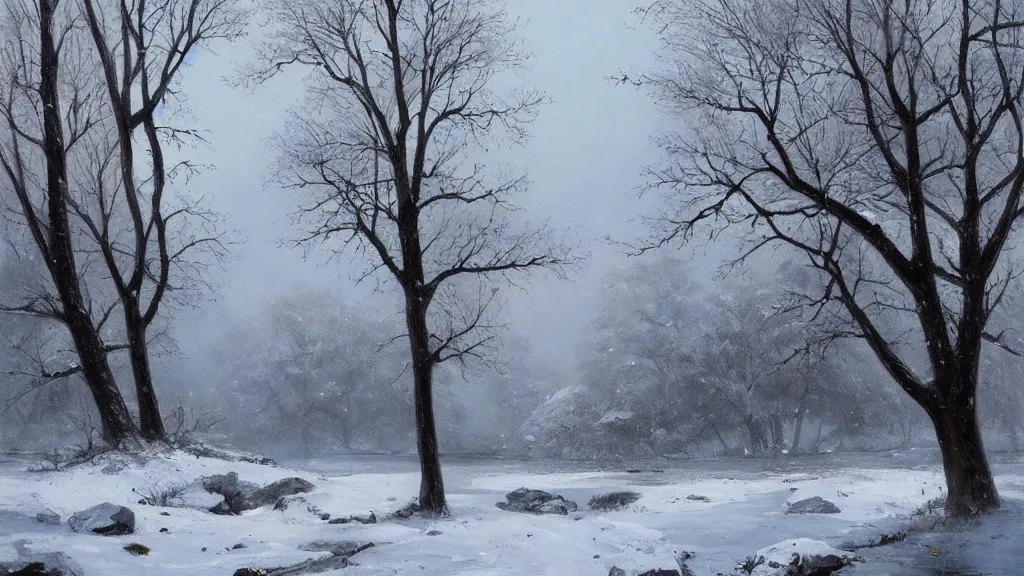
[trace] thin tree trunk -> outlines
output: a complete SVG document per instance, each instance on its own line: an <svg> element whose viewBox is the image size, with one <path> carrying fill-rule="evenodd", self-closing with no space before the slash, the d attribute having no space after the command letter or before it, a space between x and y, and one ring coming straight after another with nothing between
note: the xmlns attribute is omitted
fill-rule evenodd
<svg viewBox="0 0 1024 576"><path fill-rule="evenodd" d="M716 424L711 426L716 436L721 444L723 448L723 453L728 455L729 449L728 445L721 434Z"/></svg>
<svg viewBox="0 0 1024 576"><path fill-rule="evenodd" d="M808 383L805 387L803 393L802 393L794 428L794 432L790 451L793 455L799 453L800 449L800 443L805 415L806 409L806 400L809 392L810 384Z"/></svg>
<svg viewBox="0 0 1024 576"><path fill-rule="evenodd" d="M64 321L73 340L85 380L90 389L101 419L104 440L112 444L118 445L135 439L138 434L122 396L116 385L108 362L106 349L86 308L76 265L68 217L67 203L68 193L66 156L58 86L59 59L52 30L55 2L51 0L39 0L40 32L40 96L42 103L44 127L44 146L47 168L47 193L49 220L49 270L64 309Z"/></svg>
<svg viewBox="0 0 1024 576"><path fill-rule="evenodd" d="M774 452L781 450L785 445L784 425L781 417L777 414L772 417L772 424L771 431L772 439L770 449Z"/></svg>
<svg viewBox="0 0 1024 576"><path fill-rule="evenodd" d="M823 424L822 420L819 420L818 423L814 444L813 443L815 453L820 453L820 445L822 438L823 428Z"/></svg>
<svg viewBox="0 0 1024 576"><path fill-rule="evenodd" d="M129 341L129 356L135 383L141 435L148 440L159 441L166 440L166 432L162 419L156 394L153 385L146 338L146 329L142 318L137 315L137 301L127 303L125 317L126 331Z"/></svg>
<svg viewBox="0 0 1024 576"><path fill-rule="evenodd" d="M988 512L1000 507L999 497L985 453L974 401L962 403L951 403L944 408L937 408L929 411L939 442L947 486L946 513L954 517L968 517Z"/></svg>
<svg viewBox="0 0 1024 576"><path fill-rule="evenodd" d="M433 363L429 346L429 334L426 318L426 299L414 289L406 289L406 318L411 351L414 382L414 397L417 433L417 443L421 472L421 481L419 495L419 502L421 513L427 516L447 516L448 512L439 457L432 393L432 375Z"/></svg>

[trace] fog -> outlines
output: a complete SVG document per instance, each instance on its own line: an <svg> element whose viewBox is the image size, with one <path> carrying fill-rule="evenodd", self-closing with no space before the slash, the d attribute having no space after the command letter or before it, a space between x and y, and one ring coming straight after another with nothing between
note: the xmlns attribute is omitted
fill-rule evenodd
<svg viewBox="0 0 1024 576"><path fill-rule="evenodd" d="M631 12L629 4L616 0L553 2L533 0L513 3L509 8L522 21L522 36L534 56L528 81L551 97L531 129L532 136L525 146L502 153L501 161L526 169L532 182L529 192L515 198L525 220L550 222L554 228L570 230L591 258L567 280L538 276L526 290L507 290L507 319L512 330L527 337L542 360L558 368L562 378L572 378L581 337L596 307L600 280L609 269L627 262L626 250L607 240L627 241L644 234L640 218L653 201L639 198L643 170L659 155L652 139L662 119L650 98L634 87L618 84L611 78L622 71L643 69L651 64L655 45L652 35ZM257 29L246 41L195 56L183 86L194 125L203 127L208 144L197 153L211 169L192 181L191 188L205 192L211 205L230 219L228 227L244 242L233 247L232 260L225 265L218 298L176 321L178 331L195 335L182 341L182 355L192 358L218 336L223 318L251 314L262 302L299 284L333 288L356 302L369 299L385 313L398 312L394 298L373 299L377 281L354 284L366 265L348 254L332 260L323 252L306 255L288 242L296 235L289 216L296 210L295 197L265 184L266 170L275 156L267 140L282 127L287 107L298 104L302 91L300 69L248 92L227 83L251 54L246 46L259 40ZM706 272L720 263L715 255L699 255L692 265Z"/></svg>
<svg viewBox="0 0 1024 576"><path fill-rule="evenodd" d="M891 156L837 118L827 131L819 117L787 138L804 146L791 161L773 135L748 142L744 134L776 128L718 116L751 112L722 101L716 46L733 41L670 1L643 15L621 0L550 2L527 0L504 8L527 60L487 77L496 95L534 89L544 94L539 107L528 106L527 138L517 139L518 117L445 134L463 166L484 166L498 175L525 173L528 186L511 186L509 213L479 212L464 188L459 210L426 216L415 232L429 246L448 232L455 265L438 259L422 264L464 274L481 238L513 246L475 274L494 276L438 294L429 274L414 282L375 258L408 232L374 236L348 222L338 228L299 219L312 201L302 169L327 167L359 173L327 201L379 186L362 155L318 158L336 144L315 140L313 161L296 154L311 126L341 140L366 136L348 101L321 86L322 66L262 66L288 12L231 13L222 38L191 47L169 92L152 110L152 132L161 122L196 134L159 145L169 170L167 210L183 204L200 227L171 232L185 244L212 222L220 232L208 252L170 268L170 285L150 268L128 276L130 228L150 230L131 206L109 209L104 192L115 151L142 146L109 130L67 155L73 184L71 229L84 308L95 327L77 333L52 303L74 298L38 256L40 237L24 206L46 203L42 184L20 185L12 173L4 224L5 363L12 382L6 405L9 444L75 443L74 434L96 427L81 381L95 394L125 395L110 408L129 429L138 417L144 438L162 439L157 410L144 399L156 397L179 429L185 422L210 440L276 452L415 451L413 414L436 371L441 451L572 459L631 453L687 455L766 454L936 445L928 430L941 410L929 398L947 365L971 364L969 407L973 412L976 381L988 446L1019 448L1018 340L1012 307L1019 297L1014 244L1001 237L989 211L978 224L998 249L976 297L984 312L964 315L956 329L947 320L970 301L960 267L931 262L937 284L921 287L906 253L935 252L951 263L970 247L953 245L955 215L943 213L922 242L899 216L912 208L844 189L849 206L837 211L828 188L815 198L796 176L759 180L779 171L771 158L821 179L822 164L835 172L828 184L870 181L881 190L896 186L883 167ZM13 130L5 154L43 172L43 156L22 155L22 144L40 142ZM795 209L779 191L790 187L826 207L820 212ZM423 334L419 360L411 320L442 298ZM113 190L164 186L140 167ZM737 177L770 199L736 203ZM64 423L59 431L39 424L37 417L58 406ZM93 192L86 177L98 150L108 150ZM474 345L460 340L458 321L483 334ZM977 341L955 345L934 334L961 331ZM839 162L852 141L869 160ZM385 80L366 88L392 107ZM102 345L110 354L87 362L81 353ZM367 142L377 172L383 143ZM944 183L933 192L948 203L956 191ZM437 178L442 191L460 176L452 171ZM373 199L373 217L393 215ZM805 224L823 213L823 223L815 233ZM482 221L495 236L472 236ZM94 363L100 376L78 379ZM147 237L134 251L155 250ZM711 9L704 20L729 19ZM10 116L30 113L9 103Z"/></svg>

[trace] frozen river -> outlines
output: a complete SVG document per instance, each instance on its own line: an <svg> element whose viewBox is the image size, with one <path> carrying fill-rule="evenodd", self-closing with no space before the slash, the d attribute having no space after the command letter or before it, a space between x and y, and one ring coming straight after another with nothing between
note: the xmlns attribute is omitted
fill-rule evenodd
<svg viewBox="0 0 1024 576"><path fill-rule="evenodd" d="M70 471L44 474L25 472L23 460L0 461L0 561L13 556L18 542L31 542L34 552L62 552L78 563L84 575L227 576L240 567L286 565L310 557L300 549L309 541L342 540L372 541L377 545L356 556L358 565L337 573L347 575L420 574L425 576L582 575L605 576L612 565L630 571L674 566L674 555L683 550L696 553L689 565L698 576L732 572L737 563L762 548L790 538L813 538L837 546L864 543L905 527L907 518L925 502L942 494L943 482L935 451L914 450L903 453L829 455L762 459L666 460L601 464L586 462L530 461L458 457L442 459L452 518L432 521L417 518L373 524L330 525L297 505L283 512L266 508L227 518L202 511L136 505L138 492L156 485L191 481L202 475L235 471L244 479L263 484L287 476L302 476L317 486L302 501L335 517L374 512L381 518L414 497L419 483L415 456L341 456L308 460L284 460L274 467L173 455L158 456L111 474L102 462ZM1020 455L995 454L992 463L1005 504L1003 511L974 525L911 533L903 543L858 551L867 562L843 573L852 576L1017 576L1024 573L1024 461ZM35 513L49 507L63 516L102 501L131 506L139 519L136 535L106 538L72 533L64 526L46 527L34 522ZM581 512L567 516L536 516L503 511L493 505L519 486L553 492L580 503ZM636 491L642 498L622 511L598 512L585 508L592 495L619 490ZM830 515L786 515L786 503L816 495L836 503L842 512ZM128 542L140 542L154 549L148 557L132 557L120 549ZM689 495L704 496L708 501L686 499Z"/></svg>

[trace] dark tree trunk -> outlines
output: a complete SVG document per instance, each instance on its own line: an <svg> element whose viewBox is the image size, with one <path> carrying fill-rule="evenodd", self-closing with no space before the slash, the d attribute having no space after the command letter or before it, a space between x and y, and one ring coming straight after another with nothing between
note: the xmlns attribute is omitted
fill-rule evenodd
<svg viewBox="0 0 1024 576"><path fill-rule="evenodd" d="M805 387L803 392L801 398L794 427L794 432L790 451L792 454L796 454L800 452L800 444L806 409L806 400L809 392L810 384L808 383Z"/></svg>
<svg viewBox="0 0 1024 576"><path fill-rule="evenodd" d="M752 418L745 419L745 424L748 430L750 444L752 453L757 454L765 454L768 450L768 440L766 427Z"/></svg>
<svg viewBox="0 0 1024 576"><path fill-rule="evenodd" d="M129 354L136 390L141 435L147 440L158 441L166 440L166 432L161 416L157 397L153 385L146 338L146 328L142 318L138 314L138 301L130 297L125 306L125 316L126 332L129 342Z"/></svg>
<svg viewBox="0 0 1024 576"><path fill-rule="evenodd" d="M426 297L413 289L407 289L406 294L406 318L411 352L414 383L414 400L416 421L417 441L421 472L421 481L419 495L419 502L421 513L427 516L447 516L448 512L439 457L432 393L432 378L433 362L429 345L429 332L426 320Z"/></svg>
<svg viewBox="0 0 1024 576"><path fill-rule="evenodd" d="M107 351L88 312L81 289L72 243L67 206L68 191L66 153L61 116L58 82L59 59L52 30L55 4L52 0L40 0L39 7L40 29L40 97L42 102L44 129L44 146L47 168L47 202L49 218L49 269L63 307L64 321L73 340L85 380L90 389L100 415L104 440L116 445L136 439L138 433L122 396L116 385L107 357Z"/></svg>
<svg viewBox="0 0 1024 576"><path fill-rule="evenodd" d="M771 432L772 436L771 449L773 451L779 451L785 447L784 425L782 419L778 414L772 417L772 425Z"/></svg>
<svg viewBox="0 0 1024 576"><path fill-rule="evenodd" d="M729 453L729 447L727 443L721 434L717 426L718 425L712 425L712 429L716 436L722 446L724 455Z"/></svg>
<svg viewBox="0 0 1024 576"><path fill-rule="evenodd" d="M820 452L820 445L822 438L823 428L823 424L822 420L818 420L817 430L814 443L814 452L816 453Z"/></svg>
<svg viewBox="0 0 1024 576"><path fill-rule="evenodd" d="M973 398L966 402L959 402L928 410L938 437L947 486L946 513L954 517L968 517L988 512L1000 507L999 498L984 449L980 428L978 424Z"/></svg>

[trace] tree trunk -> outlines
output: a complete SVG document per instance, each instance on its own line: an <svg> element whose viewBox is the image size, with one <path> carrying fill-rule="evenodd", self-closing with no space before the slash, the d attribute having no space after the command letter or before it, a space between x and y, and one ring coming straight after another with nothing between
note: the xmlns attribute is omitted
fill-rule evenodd
<svg viewBox="0 0 1024 576"><path fill-rule="evenodd" d="M141 435L147 440L158 441L166 440L166 434L153 384L146 339L146 329L142 318L138 311L138 301L134 298L127 298L124 302L125 312L126 334L129 340L129 354L136 390Z"/></svg>
<svg viewBox="0 0 1024 576"><path fill-rule="evenodd" d="M440 463L433 406L432 387L432 376L433 362L429 346L429 334L426 318L426 298L414 288L406 290L406 318L411 352L414 383L414 398L416 421L417 443L421 472L421 482L419 494L420 511L423 515L436 517L448 515Z"/></svg>
<svg viewBox="0 0 1024 576"><path fill-rule="evenodd" d="M65 323L71 335L82 368L82 372L96 405L100 418L103 439L111 445L120 445L135 442L138 436L138 432L122 395L115 382L107 357L107 353L88 315L83 309L71 310L66 307L67 319Z"/></svg>
<svg viewBox="0 0 1024 576"><path fill-rule="evenodd" d="M801 398L794 427L794 432L792 442L790 449L791 454L797 454L800 450L800 443L805 416L806 408L806 400L809 392L810 384L808 383L805 387L803 392Z"/></svg>
<svg viewBox="0 0 1024 576"><path fill-rule="evenodd" d="M777 414L772 417L772 425L771 430L772 440L770 449L774 452L781 451L785 446L784 425L781 417Z"/></svg>
<svg viewBox="0 0 1024 576"><path fill-rule="evenodd" d="M722 446L723 450L723 454L729 454L729 447L727 443L721 434L716 424L711 426L715 434Z"/></svg>
<svg viewBox="0 0 1024 576"><path fill-rule="evenodd" d="M115 445L136 439L138 433L122 396L116 385L108 362L106 349L86 308L76 265L67 210L68 190L66 152L64 140L58 84L59 59L52 30L55 2L51 0L39 0L40 43L40 98L42 102L44 130L44 147L47 169L47 202L49 221L48 267L63 307L63 320L73 340L85 380L90 389L101 419L104 440Z"/></svg>
<svg viewBox="0 0 1024 576"><path fill-rule="evenodd" d="M946 513L957 518L974 516L991 511L999 507L999 498L985 453L973 397L966 402L956 402L929 411L939 442L947 486Z"/></svg>
<svg viewBox="0 0 1024 576"><path fill-rule="evenodd" d="M820 444L822 439L823 427L823 421L819 419L814 444L814 453L820 453Z"/></svg>
<svg viewBox="0 0 1024 576"><path fill-rule="evenodd" d="M759 455L768 452L768 445L767 430L753 418L749 418L745 420L745 424L748 430L751 452Z"/></svg>

